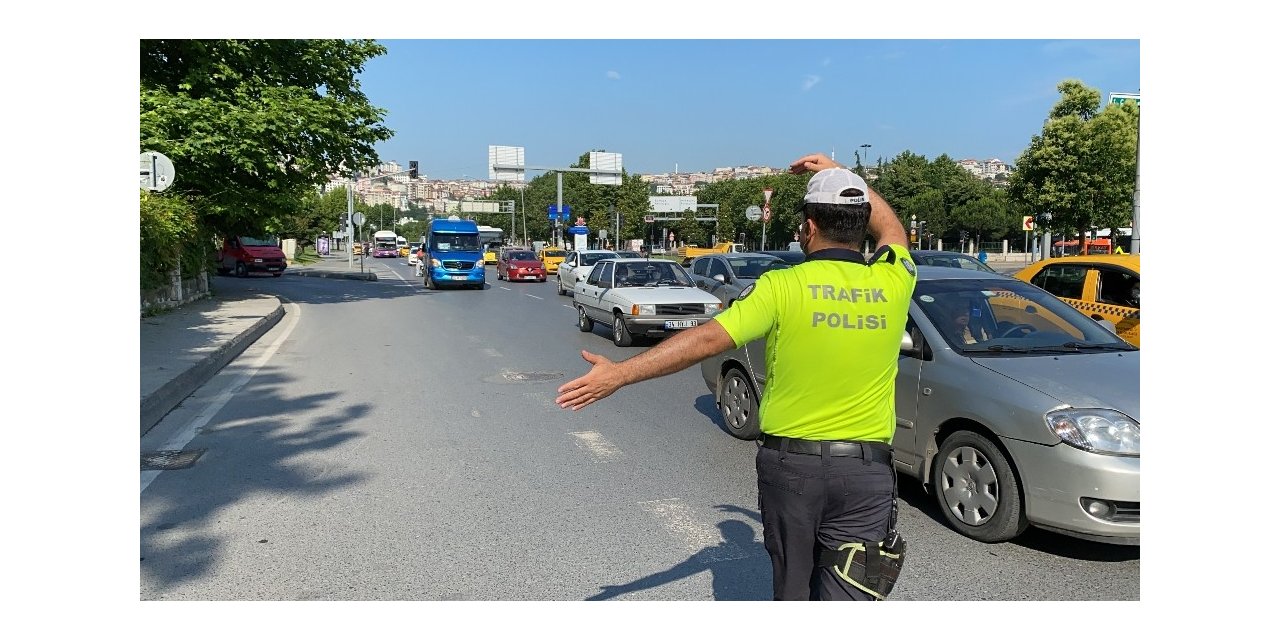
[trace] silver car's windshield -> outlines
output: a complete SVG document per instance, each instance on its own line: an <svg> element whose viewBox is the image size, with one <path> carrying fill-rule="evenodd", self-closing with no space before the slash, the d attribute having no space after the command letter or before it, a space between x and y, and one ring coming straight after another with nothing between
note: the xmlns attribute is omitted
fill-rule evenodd
<svg viewBox="0 0 1280 640"><path fill-rule="evenodd" d="M1017 353L1069 353L1136 349L1101 325L1042 289L1025 283L1006 280L942 279L918 281L913 297L915 303L953 349L973 355L997 355Z"/></svg>
<svg viewBox="0 0 1280 640"><path fill-rule="evenodd" d="M673 286L694 286L691 278L683 268L673 262L663 261L654 261L650 262L616 263L614 278L616 287Z"/></svg>
<svg viewBox="0 0 1280 640"><path fill-rule="evenodd" d="M583 266L588 266L593 265L603 259L610 258L616 258L617 256L611 253L583 253L581 256L581 262Z"/></svg>
<svg viewBox="0 0 1280 640"><path fill-rule="evenodd" d="M779 258L774 256L764 257L738 257L734 256L727 259L733 274L736 278L757 279L765 272L774 268L784 268L789 266Z"/></svg>

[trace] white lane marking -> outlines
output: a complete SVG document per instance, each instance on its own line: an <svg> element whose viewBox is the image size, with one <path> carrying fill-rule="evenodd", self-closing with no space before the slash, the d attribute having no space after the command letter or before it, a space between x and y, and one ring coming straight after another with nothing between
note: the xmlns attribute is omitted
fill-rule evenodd
<svg viewBox="0 0 1280 640"><path fill-rule="evenodd" d="M507 287L503 286L498 287L501 289L510 291L511 289Z"/></svg>
<svg viewBox="0 0 1280 640"><path fill-rule="evenodd" d="M208 404L204 408L193 420L161 446L159 450L182 450L199 432L259 370L263 368L282 344L289 336L299 320L301 313L300 308L295 303L285 303L288 308L286 314L286 325L275 341L229 386ZM141 487L141 494L162 471L143 471L141 475Z"/></svg>
<svg viewBox="0 0 1280 640"><path fill-rule="evenodd" d="M387 269L391 273L404 284L407 286L413 286L413 284L409 282L403 277L402 277L398 271Z"/></svg>
<svg viewBox="0 0 1280 640"><path fill-rule="evenodd" d="M555 403L553 399L547 393L539 392L527 392L522 395L527 399L540 405L544 411L553 412L558 412L562 411Z"/></svg>
<svg viewBox="0 0 1280 640"><path fill-rule="evenodd" d="M567 308L573 309L575 308L571 305L565 304L561 305Z"/></svg>
<svg viewBox="0 0 1280 640"><path fill-rule="evenodd" d="M568 433L576 438L575 444L580 448L586 451L594 458L596 463L606 463L619 457L623 454L618 448L604 439L600 433L593 431Z"/></svg>
<svg viewBox="0 0 1280 640"><path fill-rule="evenodd" d="M503 356L495 349L490 348L485 348L481 350L485 354L491 357L497 357L499 358Z"/></svg>
<svg viewBox="0 0 1280 640"><path fill-rule="evenodd" d="M530 294L528 294L526 293L527 296L537 299L541 300L544 298Z"/></svg>
<svg viewBox="0 0 1280 640"><path fill-rule="evenodd" d="M641 508L657 517L667 529L684 542L687 550L702 562L707 563L749 557L748 552L730 540L725 539L716 523L704 518L699 518L694 510L678 498L656 500L639 502Z"/></svg>

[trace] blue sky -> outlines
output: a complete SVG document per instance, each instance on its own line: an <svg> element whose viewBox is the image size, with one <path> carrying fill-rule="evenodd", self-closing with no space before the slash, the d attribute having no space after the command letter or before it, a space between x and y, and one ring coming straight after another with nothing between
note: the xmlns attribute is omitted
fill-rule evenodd
<svg viewBox="0 0 1280 640"><path fill-rule="evenodd" d="M1055 40L972 39L898 40L727 40L631 39L587 40L381 40L389 52L369 62L359 80L372 103L387 110L386 123L397 135L376 147L382 159L405 163L417 159L427 178L486 177L488 145L523 146L528 166L567 166L593 148L622 154L625 170L635 173L710 170L716 167L747 165L783 166L806 152L822 151L849 165L858 146L870 143L870 158L890 158L906 150L932 158L944 153L956 158L997 158L1014 163L1058 99L1056 84L1072 77L1102 92L1140 92L1139 42L1133 39Z"/></svg>

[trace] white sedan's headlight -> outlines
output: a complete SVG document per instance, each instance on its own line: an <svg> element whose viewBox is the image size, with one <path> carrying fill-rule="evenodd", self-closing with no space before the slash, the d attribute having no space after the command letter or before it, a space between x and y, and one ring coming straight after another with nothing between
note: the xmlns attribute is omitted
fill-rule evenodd
<svg viewBox="0 0 1280 640"><path fill-rule="evenodd" d="M1140 424L1120 412L1108 409L1064 409L1046 413L1046 421L1050 429L1067 444L1091 452L1133 456L1140 456Z"/></svg>
<svg viewBox="0 0 1280 640"><path fill-rule="evenodd" d="M714 314L719 312L722 307L722 303L705 303L704 305L706 314Z"/></svg>
<svg viewBox="0 0 1280 640"><path fill-rule="evenodd" d="M654 304L639 304L632 306L632 315L656 315L656 309Z"/></svg>

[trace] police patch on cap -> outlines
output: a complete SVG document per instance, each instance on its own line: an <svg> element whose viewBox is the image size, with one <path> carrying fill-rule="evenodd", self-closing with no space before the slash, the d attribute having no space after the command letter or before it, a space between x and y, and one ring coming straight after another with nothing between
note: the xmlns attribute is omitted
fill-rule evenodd
<svg viewBox="0 0 1280 640"><path fill-rule="evenodd" d="M912 261L906 258L902 258L900 262L904 268L910 275L915 276L916 274L916 270L915 266Z"/></svg>
<svg viewBox="0 0 1280 640"><path fill-rule="evenodd" d="M754 289L756 285L752 283L742 290L740 294L738 295L737 300L742 300L746 298Z"/></svg>

